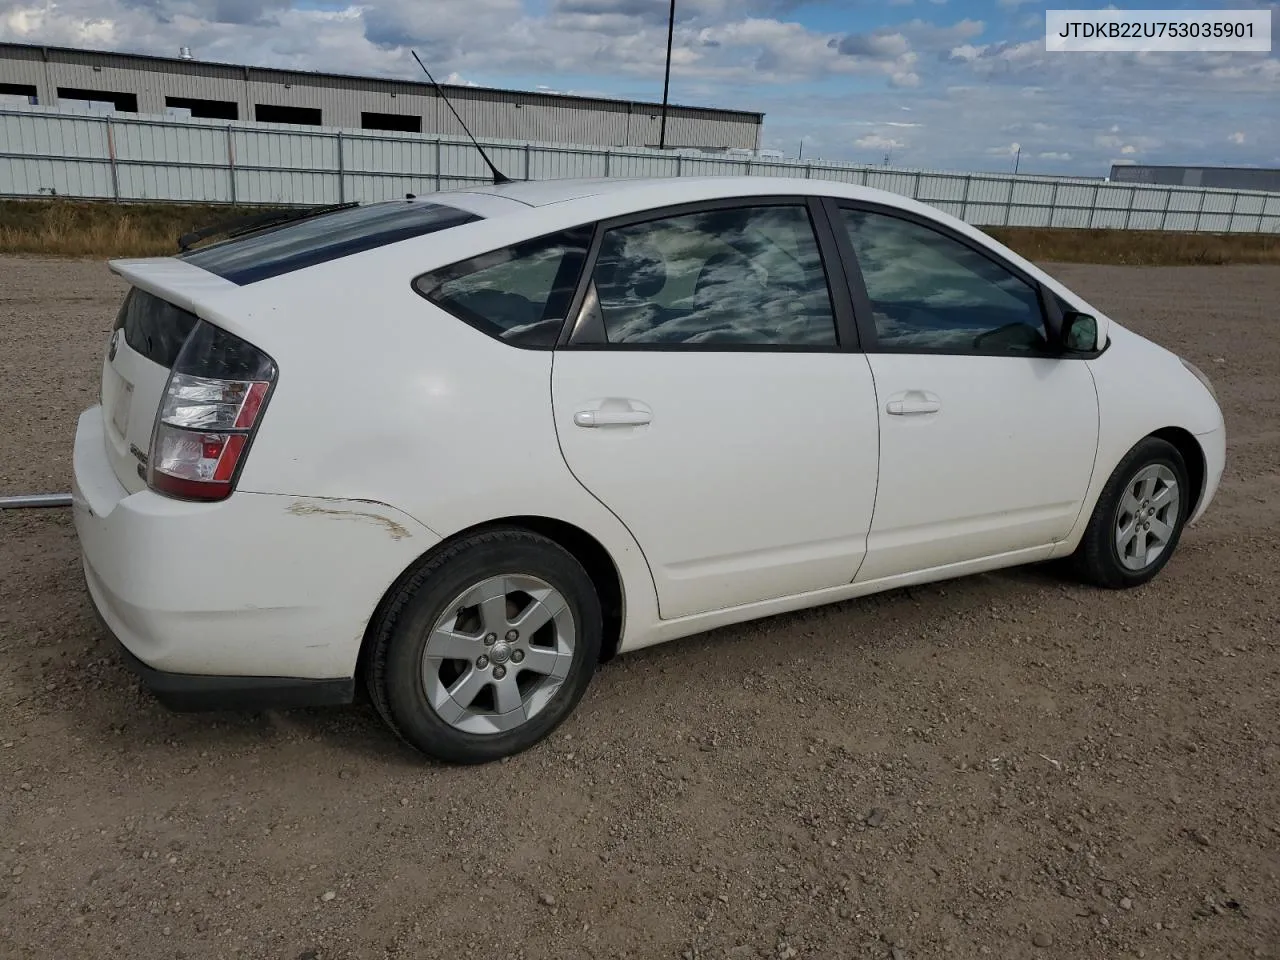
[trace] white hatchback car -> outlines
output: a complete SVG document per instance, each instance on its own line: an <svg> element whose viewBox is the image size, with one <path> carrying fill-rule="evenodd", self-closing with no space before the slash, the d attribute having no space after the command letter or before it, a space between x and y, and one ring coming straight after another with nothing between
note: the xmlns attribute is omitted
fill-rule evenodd
<svg viewBox="0 0 1280 960"><path fill-rule="evenodd" d="M1114 322L1048 275L975 228L924 204L872 189L804 179L722 178L522 182L342 208L246 233L172 258L113 261L111 268L131 283L106 355L100 404L81 415L74 447L74 514L91 597L131 664L166 704L181 709L345 703L363 686L383 717L408 742L435 758L472 763L515 753L546 737L576 706L598 662L615 654L728 624L903 586L1054 558L1069 558L1081 577L1108 588L1143 584L1167 563L1183 528L1210 504L1225 465L1224 421L1208 380L1193 365Z"/></svg>

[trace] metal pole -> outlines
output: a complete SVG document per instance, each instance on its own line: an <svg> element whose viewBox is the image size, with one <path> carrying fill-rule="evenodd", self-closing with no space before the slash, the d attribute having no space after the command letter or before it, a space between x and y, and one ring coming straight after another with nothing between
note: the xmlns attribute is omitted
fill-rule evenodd
<svg viewBox="0 0 1280 960"><path fill-rule="evenodd" d="M1226 232L1230 233L1233 232L1234 221L1240 197L1240 193L1236 192L1233 196L1231 207L1228 217Z"/></svg>
<svg viewBox="0 0 1280 960"><path fill-rule="evenodd" d="M106 120L107 143L109 154L113 195L113 199L119 200L120 196L117 161L117 156L114 133L114 126L112 120L109 116Z"/></svg>
<svg viewBox="0 0 1280 960"><path fill-rule="evenodd" d="M1193 232L1201 232L1201 221L1206 195L1205 191L1201 190L1199 194L1199 200L1196 212L1196 217L1194 223ZM1171 194L1172 190L1167 190L1167 194Z"/></svg>
<svg viewBox="0 0 1280 960"><path fill-rule="evenodd" d="M960 219L967 220L967 206L969 198L972 178L971 175L966 174L964 178L964 187L961 202L961 206Z"/></svg>
<svg viewBox="0 0 1280 960"><path fill-rule="evenodd" d="M604 155L604 177L608 179L611 175L611 163L612 151L611 149L607 149Z"/></svg>
<svg viewBox="0 0 1280 960"><path fill-rule="evenodd" d="M1060 183L1056 180L1053 184L1049 205L1049 221L1048 226L1053 227L1056 216L1058 195Z"/></svg>
<svg viewBox="0 0 1280 960"><path fill-rule="evenodd" d="M1173 192L1172 188L1166 191L1166 200L1162 214L1160 229L1161 233L1167 231L1168 214L1170 209Z"/></svg>
<svg viewBox="0 0 1280 960"><path fill-rule="evenodd" d="M228 163L230 200L232 205L236 205L237 199L236 168L235 159L234 139L232 127L229 123L226 128Z"/></svg>
<svg viewBox="0 0 1280 960"><path fill-rule="evenodd" d="M435 188L436 192L440 192L442 187L441 170L442 154L440 137L438 136L435 142ZM438 103L437 105L437 113L438 111Z"/></svg>
<svg viewBox="0 0 1280 960"><path fill-rule="evenodd" d="M343 133L338 131L337 138L337 164L338 186L338 203L345 203L345 182L344 159L343 155L344 147Z"/></svg>
<svg viewBox="0 0 1280 960"><path fill-rule="evenodd" d="M1128 205L1126 211L1123 229L1127 231L1130 227L1131 219L1136 197L1136 187L1132 187L1130 190Z"/></svg>
<svg viewBox="0 0 1280 960"><path fill-rule="evenodd" d="M669 87L674 26L675 0L671 0L670 6L665 73L663 98L660 129L660 149L665 149L665 140Z"/></svg>
<svg viewBox="0 0 1280 960"><path fill-rule="evenodd" d="M72 505L72 498L70 494L47 494L43 495L25 495L0 497L0 509L14 509L60 507L67 507Z"/></svg>
<svg viewBox="0 0 1280 960"><path fill-rule="evenodd" d="M524 169L524 176L523 178L526 182L530 180L531 167L530 154L530 144L525 142L523 151Z"/></svg>

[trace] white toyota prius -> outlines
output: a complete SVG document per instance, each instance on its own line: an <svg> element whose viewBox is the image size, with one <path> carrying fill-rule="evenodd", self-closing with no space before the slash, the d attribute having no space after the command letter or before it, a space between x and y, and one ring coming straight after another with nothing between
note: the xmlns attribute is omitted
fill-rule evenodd
<svg viewBox="0 0 1280 960"><path fill-rule="evenodd" d="M424 753L456 763L491 760L535 745L574 710L598 664L614 655L713 628L889 589L1055 558L1088 582L1113 589L1143 585L1169 561L1184 527L1206 511L1225 467L1224 421L1209 380L1189 362L1124 328L1032 264L963 221L903 197L851 185L799 179L711 178L506 183L309 213L169 257L111 262L130 286L106 351L100 403L81 414L74 446L74 512L89 594L128 663L175 710L343 704L364 690L393 730Z"/></svg>

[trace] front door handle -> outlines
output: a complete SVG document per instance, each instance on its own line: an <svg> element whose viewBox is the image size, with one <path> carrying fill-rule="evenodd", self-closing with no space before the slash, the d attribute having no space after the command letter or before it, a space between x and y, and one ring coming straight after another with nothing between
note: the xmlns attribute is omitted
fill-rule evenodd
<svg viewBox="0 0 1280 960"><path fill-rule="evenodd" d="M886 408L887 414L899 416L932 414L941 411L941 403L938 397L926 391L918 390L912 390L895 395L888 401Z"/></svg>
<svg viewBox="0 0 1280 960"><path fill-rule="evenodd" d="M574 423L581 427L622 426L630 426L647 424L651 422L651 415L648 411L626 410L583 410L574 414Z"/></svg>

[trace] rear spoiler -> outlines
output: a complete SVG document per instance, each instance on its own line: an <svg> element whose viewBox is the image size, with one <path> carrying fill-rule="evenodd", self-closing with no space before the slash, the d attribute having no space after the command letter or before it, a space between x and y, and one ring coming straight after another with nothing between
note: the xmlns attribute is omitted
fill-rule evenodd
<svg viewBox="0 0 1280 960"><path fill-rule="evenodd" d="M109 260L107 265L110 270L133 285L193 313L199 313L199 307L218 297L242 289L233 282L181 260L170 257Z"/></svg>

